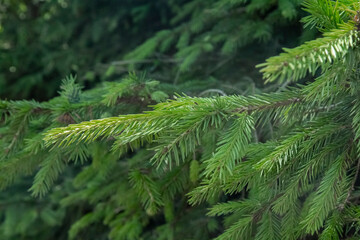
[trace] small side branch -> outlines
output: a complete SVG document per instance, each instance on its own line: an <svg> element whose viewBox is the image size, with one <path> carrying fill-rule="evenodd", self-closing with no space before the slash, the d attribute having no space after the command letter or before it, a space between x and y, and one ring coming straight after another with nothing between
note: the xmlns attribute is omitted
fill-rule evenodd
<svg viewBox="0 0 360 240"><path fill-rule="evenodd" d="M360 159L359 159L357 164L355 176L354 176L351 186L348 191L347 196L344 202L344 203L339 206L340 211L342 211L345 207L346 204L350 202L349 200L352 192L356 189L355 188L356 181L359 175L360 169Z"/></svg>
<svg viewBox="0 0 360 240"><path fill-rule="evenodd" d="M249 114L250 114L255 111L259 110L263 110L271 108L276 108L286 106L300 102L303 99L297 98L291 98L293 99L289 99L282 101L280 101L269 104L256 106L257 105L253 105L251 106L238 108L234 110L233 111L233 112L242 113L246 112Z"/></svg>

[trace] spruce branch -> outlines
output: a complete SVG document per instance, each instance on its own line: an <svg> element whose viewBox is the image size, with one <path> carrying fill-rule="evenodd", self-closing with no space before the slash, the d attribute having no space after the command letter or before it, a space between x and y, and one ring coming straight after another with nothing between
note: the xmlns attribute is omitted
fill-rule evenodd
<svg viewBox="0 0 360 240"><path fill-rule="evenodd" d="M204 172L205 177L212 178L217 178L224 182L227 175L232 175L233 170L237 163L241 158L245 156L247 146L251 140L252 136L252 131L254 128L254 123L252 118L244 114L240 114L234 121L232 125L229 129L223 136L218 143L218 147L214 155L211 159L204 161L207 166Z"/></svg>
<svg viewBox="0 0 360 240"><path fill-rule="evenodd" d="M158 185L148 176L144 174L137 170L133 170L129 175L130 182L135 188L140 199L143 204L144 208L150 213L148 214L155 214L163 204L163 202L162 198L160 194L160 190L158 189Z"/></svg>
<svg viewBox="0 0 360 240"><path fill-rule="evenodd" d="M350 23L346 23L341 25L338 29L334 29L328 32L324 33L324 37L311 41L307 42L300 46L292 49L284 49L286 53L282 53L278 56L267 59L266 63L260 64L256 67L260 67L264 77L269 82L277 81L282 82L286 79L290 79L296 81L306 76L307 72L308 72L314 75L317 70L322 67L323 71L329 67L331 63L341 61L347 53L357 45L359 40L358 33L354 28L354 25Z"/></svg>
<svg viewBox="0 0 360 240"><path fill-rule="evenodd" d="M319 239L319 240L336 239L341 239L338 237L341 237L343 233L343 227L345 223L343 216L339 211L335 210L332 214L330 218L326 221L325 228L321 233Z"/></svg>
<svg viewBox="0 0 360 240"><path fill-rule="evenodd" d="M352 179L351 185L348 191L345 199L343 203L338 206L340 207L338 207L340 211L343 211L345 207L349 202L350 204L350 198L352 193L355 189L355 185L359 175L360 169L360 158L357 163L355 175L353 177L353 181Z"/></svg>
<svg viewBox="0 0 360 240"><path fill-rule="evenodd" d="M239 108L234 109L233 112L240 113L240 114L245 112L250 115L251 114L256 111L259 111L271 109L275 109L291 105L297 103L301 102L301 98L297 97L295 98L286 99L282 101L277 101L266 104L266 103L262 105L254 105L246 106Z"/></svg>
<svg viewBox="0 0 360 240"><path fill-rule="evenodd" d="M31 191L33 196L38 196L43 197L48 192L55 181L58 177L64 170L66 166L65 162L64 161L58 153L53 153L48 156L41 164L41 168L40 169L36 175L32 186L29 190Z"/></svg>
<svg viewBox="0 0 360 240"><path fill-rule="evenodd" d="M317 27L321 31L328 31L339 27L339 25L343 24L346 19L347 21L349 17L346 10L342 8L342 1L320 0L307 0L303 2L304 10L311 14L305 17L301 21L305 23L305 27Z"/></svg>
<svg viewBox="0 0 360 240"><path fill-rule="evenodd" d="M311 206L307 215L305 219L301 223L304 230L308 233L312 234L318 231L322 226L324 221L328 216L331 211L336 207L336 203L342 192L341 186L338 182L344 181L346 173L347 166L346 161L346 157L342 155L339 155L331 167L327 171L324 176L313 200Z"/></svg>

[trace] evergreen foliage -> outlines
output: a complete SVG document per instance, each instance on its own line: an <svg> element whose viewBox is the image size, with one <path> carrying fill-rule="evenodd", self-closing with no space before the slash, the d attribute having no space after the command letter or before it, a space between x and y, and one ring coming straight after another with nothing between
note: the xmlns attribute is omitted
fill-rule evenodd
<svg viewBox="0 0 360 240"><path fill-rule="evenodd" d="M56 149L68 149L111 137L115 139L111 149L124 155L128 146L136 152L139 146L146 146L154 151L148 166L151 175L173 174L178 169L186 165L192 166L190 185L196 174L198 184L191 188L168 181L166 191L175 192L183 190L188 193L190 205L210 206L209 216L226 216L224 222L226 229L215 239L301 239L314 235L322 239L359 238L357 214L358 180L360 167L359 154L359 104L358 63L360 59L359 48L359 16L356 12L360 5L347 0L331 1L321 1L307 0L304 6L311 16L303 19L306 25L319 27L324 36L305 43L294 49L287 49L280 55L269 59L261 65L265 80L282 82L286 80L295 81L304 78L307 73L316 75L315 79L303 85L298 85L275 93L246 96L237 95L203 98L182 95L153 106L153 110L140 114L126 115L81 123L48 130L45 137L46 144ZM135 171L130 176L135 191L142 189L138 197L151 216L165 201L159 199L167 194L160 194L156 182ZM235 198L232 202L217 203L225 198Z"/></svg>
<svg viewBox="0 0 360 240"><path fill-rule="evenodd" d="M1 239L18 239L22 236L27 239L67 239L67 230L77 218L82 218L70 228L69 239L76 239L81 230L104 216L104 204L102 200L108 201L108 197L113 195L115 189L119 189L119 195L128 190L129 196L137 197L137 193L142 193L139 187L148 187L151 194L161 194L152 189L157 187L151 178L138 171L138 168L117 164L119 157L115 154L105 154L111 150L108 144L79 145L65 150L61 149L56 149L50 152L45 146L42 135L49 129L85 120L141 111L148 108L145 106L164 100L168 95L158 87L160 82L148 79L143 75L131 74L126 78L118 82L104 83L102 87L83 92L81 86L75 82L75 77L70 76L64 80L59 96L47 102L23 101L1 101L1 145L4 151L1 155L1 189L15 183L17 191L11 190L4 191L0 196L7 210L1 212L6 220L1 226ZM114 205L118 207L118 196L113 196L115 200L109 200L108 210L110 215L107 225L114 228L114 235L118 235L117 231L123 231L123 235L128 234L127 230L115 230L121 226L127 217L133 214L132 209L137 209L139 214L129 226L137 227L144 217L141 209L142 204L151 212L156 212L158 207L163 205L146 195L150 199L134 201L134 197L122 200L130 206L122 221L118 215L117 223L113 218L114 211L110 207L110 202L115 201ZM106 231L101 224L83 236L97 236L101 239L106 237ZM31 185L28 180L20 180L27 175L36 174ZM142 161L149 157L140 153L134 158ZM94 204L94 209L84 216L84 209L91 209L90 202ZM85 164L90 159L92 163L82 170L79 166ZM34 197L42 197L37 200L26 193L28 187ZM76 166L72 169L66 168L72 161ZM130 171L132 176L129 182L126 176ZM58 179L61 175L65 182L61 183ZM46 195L50 189L54 189L49 196ZM77 175L73 185L70 181ZM18 228L13 226L19 224Z"/></svg>
<svg viewBox="0 0 360 240"><path fill-rule="evenodd" d="M40 22L55 21L61 27L69 8L82 19L71 24L70 30L64 32L72 50L48 71L38 70L39 81L71 71L77 72L79 77L71 75L63 80L58 96L46 102L31 100L0 100L0 145L4 150L0 155L0 207L0 239L10 239L292 239L325 239L360 238L358 197L360 120L359 77L359 4L348 0L307 0L302 4L309 15L302 19L306 26L318 29L324 36L291 48L259 65L265 81L273 83L267 89L259 90L262 85L253 72L247 73L238 84L228 85L238 79L248 66L256 64L265 56L276 54L286 35L293 35L288 26L294 26L300 14L298 10L301 1L293 0L266 1L223 0L189 1L131 2L125 1L115 10L111 1L103 5L98 1L87 3L60 1L27 1L18 5L8 0L0 10L7 12L1 20L0 43L6 48L8 41L18 42L10 48L20 54L31 46L21 27L15 35L10 34L12 24L20 23L22 17ZM32 89L31 68L39 69L47 63L24 59L22 72L15 76L3 71L0 81L7 83L16 78L29 85L23 89ZM117 37L108 39L107 35L122 29L118 24L127 20L138 23L138 29L125 28L126 36L121 42L129 49L102 49L108 45L120 46ZM170 9L162 15L164 22L145 31L151 10L160 5ZM70 56L79 49L92 52L74 70ZM0 66L8 71L20 57L5 49L7 63ZM84 80L94 81L101 76L110 80L88 90L83 86ZM78 43L73 37L85 20L91 22ZM148 74L121 74L129 69L148 70ZM41 38L41 47L53 48L53 40ZM62 55L57 45L51 52L56 56ZM298 42L303 42L312 31L306 31ZM127 6L131 13L120 11L121 6ZM81 13L92 8L94 16ZM205 97L210 93L219 93L223 96ZM96 72L93 67L101 64L102 71ZM262 53L254 57L254 46ZM54 27L54 39L61 41ZM246 58L248 65L237 67ZM139 32L144 35L132 43ZM168 100L174 91L180 93ZM135 47L144 37L146 42ZM42 33L41 26L34 33ZM26 92L18 97L29 97ZM151 80L155 76L163 81Z"/></svg>
<svg viewBox="0 0 360 240"><path fill-rule="evenodd" d="M170 5L174 7L180 4L172 1L142 1L93 0L84 2L80 0L19 0L15 1L5 0L0 2L0 49L1 53L0 60L0 94L1 98L21 99L35 98L39 100L47 100L55 95L61 83L60 79L67 75L74 74L78 75L78 81L87 87L94 86L97 81L113 79L111 75L118 74L127 74L127 68L118 69L109 68L112 62L121 59L123 55L160 29L167 25Z"/></svg>
<svg viewBox="0 0 360 240"><path fill-rule="evenodd" d="M301 30L297 20L302 13L299 9L301 1L295 0L265 1L254 0L250 1L240 0L195 0L191 1L183 1L182 5L172 7L173 14L170 19L170 24L130 52L125 55L126 60L119 62L122 64L131 62L134 69L147 69L151 66L156 69L156 77L159 77L159 73L164 72L164 81L177 84L196 79L204 81L211 77L219 81L217 88L230 93L241 94L248 90L249 83L258 86L262 86L262 82L256 80L260 78L253 66L269 56L277 53L284 42L293 46L299 43L298 38L291 38ZM305 40L312 37L312 32L306 30L301 38ZM155 61L173 63L168 65L160 64L154 64ZM229 82L236 82L235 87L229 87ZM251 51L246 50L250 45Z"/></svg>
<svg viewBox="0 0 360 240"><path fill-rule="evenodd" d="M300 0L267 1L217 0L148 1L144 0L137 1L95 0L85 2L78 0L14 1L4 0L0 6L0 47L1 55L0 98L47 100L55 96L58 89L61 84L60 79L72 74L78 76L78 80L86 89L94 87L99 81L114 80L126 76L127 72L135 69L147 72L149 76L171 84L179 85L180 90L195 94L199 93L194 83L230 93L242 94L261 87L262 83L254 65L262 61L267 57L277 53L283 45L292 46L298 43L298 33L301 29L297 21L302 13L299 10ZM305 30L301 41L312 37L313 33ZM255 55L243 46L249 46L257 51ZM249 88L249 83L256 88Z"/></svg>

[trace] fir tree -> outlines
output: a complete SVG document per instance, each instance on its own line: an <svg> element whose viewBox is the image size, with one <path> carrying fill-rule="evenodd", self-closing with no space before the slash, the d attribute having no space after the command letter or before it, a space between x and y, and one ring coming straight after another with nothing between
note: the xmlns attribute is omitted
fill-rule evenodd
<svg viewBox="0 0 360 240"><path fill-rule="evenodd" d="M15 185L8 190L0 192L0 203L5 209L0 210L1 215L6 219L0 223L0 239L67 239L69 228L73 225L69 233L69 238L75 238L81 229L91 223L97 222L105 215L100 215L95 211L104 211L104 201L108 203L109 225L116 229L123 223L117 215L119 222L113 223L114 219L110 217L119 206L118 197L109 200L109 196L114 194L114 189L118 189L120 194L126 193L131 197L123 202L129 204L128 214L124 214L124 219L133 213L134 208L140 213L137 217L144 219L140 200L136 201L136 193L141 191L130 186L140 184L142 179L152 186L152 180L140 173L135 176L135 169L131 168L135 179L141 177L139 181L133 180L130 185L128 179L129 167L116 163L119 159L118 154L111 154L109 144L105 143L94 144L90 146L82 145L64 151L60 150L49 153L42 139L45 130L87 120L128 113L140 112L147 109L147 105L165 100L169 96L159 88L159 81L148 79L143 75L131 74L119 82L105 82L103 86L92 90L82 91L82 87L75 82L75 78L70 76L64 80L60 92L60 96L49 101L41 103L33 101L1 101L1 136L0 143L3 150L1 157L1 188L3 189L10 185ZM108 231L103 224L99 224L82 236L86 238L96 236L99 240L104 238L108 235ZM142 222L133 216L134 221L129 222L129 227L133 226L140 231ZM146 159L147 155L140 152L134 157L127 157L140 160ZM158 211L159 204L150 202L149 211ZM29 187L34 196L32 198L27 191ZM34 179L23 177L36 174ZM70 163L74 163L73 168L66 168ZM79 165L89 165L82 170ZM84 214L90 210L95 214ZM51 194L45 195L51 187ZM78 219L83 219L78 223L74 224ZM92 165L86 164L91 159ZM128 234L129 229L122 233ZM115 229L113 234L118 235Z"/></svg>
<svg viewBox="0 0 360 240"><path fill-rule="evenodd" d="M177 83L173 86L132 74L121 81L107 82L98 88L84 91L72 76L64 80L58 96L47 102L25 101L0 101L1 136L0 144L4 150L0 163L0 186L4 188L15 184L15 188L2 192L1 204L9 207L0 212L4 218L0 227L0 238L13 239L211 239L304 239L311 235L324 239L359 238L357 178L359 170L358 153L359 126L357 81L359 5L351 1L309 0L304 3L305 9L311 14L303 19L305 26L318 29L324 36L293 49L288 49L259 66L267 83L275 83L262 94L244 81L233 91L228 91L216 80L237 79L244 68L234 68L236 58L248 51L241 47L261 42L261 49L276 51L281 33L300 14L296 11L299 1L290 0L270 1L216 0L208 2L193 0L169 5L175 15L170 26L158 32L120 61L113 61L114 52L100 54L112 61L104 66L106 76L118 76L118 70L125 71L130 67L150 70L148 76L157 76L167 83ZM145 16L149 5L134 7L133 16ZM173 90L188 93L175 96L172 100L164 101ZM201 98L210 92L221 92L221 97ZM268 92L281 84L282 88L276 92ZM24 192L29 187L34 199ZM192 77L201 81L185 82ZM224 92L242 94L225 96ZM32 186L24 176L31 176ZM290 21L279 27L284 18ZM94 40L97 32L101 28L94 28ZM248 61L259 62L255 56ZM99 42L107 38L100 34ZM17 199L20 207L14 207Z"/></svg>
<svg viewBox="0 0 360 240"><path fill-rule="evenodd" d="M296 85L275 93L246 96L225 96L210 98L203 98L180 95L171 100L156 104L153 109L142 114L125 115L74 124L65 127L52 129L47 132L45 139L53 154L63 147L81 146L111 137L116 140L112 145L112 151L124 154L130 149L136 150L140 146L150 147L154 152L146 169L131 171L130 182L141 203L150 215L154 214L180 191L188 191L189 203L195 205L207 202L211 205L208 216L226 216L224 223L227 229L215 239L302 239L314 234L321 239L359 238L358 200L357 181L360 169L359 152L359 139L360 132L358 68L359 57L359 4L345 0L306 0L304 6L311 15L303 19L306 25L319 28L323 36L292 49L286 49L278 56L270 58L260 66L265 80L269 82L290 80L296 82L309 74L315 76L314 80L302 85ZM167 180L163 193L156 182L167 178L159 176L173 175L185 165L190 165L191 181L200 184L190 190L179 178L173 181ZM135 224L128 228L121 228L113 237L121 235L121 231L127 231L127 238L135 238ZM52 164L48 166L56 171L52 175L62 168ZM51 178L40 182L46 185L52 182ZM45 164L38 174L48 171ZM232 196L233 201L219 202ZM35 188L35 194L43 192Z"/></svg>

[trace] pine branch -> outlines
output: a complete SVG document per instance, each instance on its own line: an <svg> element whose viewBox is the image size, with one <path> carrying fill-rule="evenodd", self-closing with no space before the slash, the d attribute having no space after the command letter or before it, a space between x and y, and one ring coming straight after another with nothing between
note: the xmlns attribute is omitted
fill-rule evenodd
<svg viewBox="0 0 360 240"><path fill-rule="evenodd" d="M221 191L221 186L219 182L213 179L209 180L210 179L205 179L200 183L201 184L189 193L186 195L190 198L189 199L188 201L190 205L196 205L208 200L212 199L220 195Z"/></svg>
<svg viewBox="0 0 360 240"><path fill-rule="evenodd" d="M278 240L282 239L281 236L281 221L279 217L275 214L270 211L272 210L267 210L263 215L261 220L257 229L257 233L255 237L255 240Z"/></svg>
<svg viewBox="0 0 360 240"><path fill-rule="evenodd" d="M244 216L240 219L234 224L230 227L222 234L216 238L214 239L217 240L223 240L242 239L248 239L251 237L253 225L254 225L254 220L253 216L249 215L251 216Z"/></svg>
<svg viewBox="0 0 360 240"><path fill-rule="evenodd" d="M130 176L130 182L134 187L135 188L140 199L143 204L145 209L150 213L148 214L155 214L163 204L163 201L160 194L160 190L158 188L156 183L149 177L141 173L137 170L135 170L130 173L129 178Z"/></svg>
<svg viewBox="0 0 360 240"><path fill-rule="evenodd" d="M212 207L208 213L209 216L216 216L227 215L233 213L246 214L254 211L261 207L261 202L257 199L244 199L246 200L238 201L229 201L225 203L220 203Z"/></svg>
<svg viewBox="0 0 360 240"><path fill-rule="evenodd" d="M284 49L286 53L283 53L278 56L269 58L266 62L257 66L263 68L259 71L263 72L263 77L269 82L277 81L282 82L286 79L291 79L295 81L305 77L308 72L314 75L318 68L322 68L323 71L329 67L331 63L341 61L347 53L357 45L359 41L357 31L354 30L354 25L349 23L341 25L340 29L336 29L325 33L323 38L319 38L315 40L307 42L297 48L291 49Z"/></svg>
<svg viewBox="0 0 360 240"><path fill-rule="evenodd" d="M349 203L350 203L350 197L352 193L355 189L355 185L359 175L360 169L360 161L359 159L356 167L356 171L354 176L350 187L347 193L346 198L345 197L344 203L340 204L338 208L339 208L340 212L344 210L345 206Z"/></svg>
<svg viewBox="0 0 360 240"><path fill-rule="evenodd" d="M240 114L234 121L232 125L227 132L223 135L222 139L218 143L218 147L213 157L205 162L207 166L204 172L205 177L219 179L223 182L228 175L232 175L233 170L238 161L245 156L247 146L251 140L252 136L252 132L254 128L254 123L252 118L244 114Z"/></svg>
<svg viewBox="0 0 360 240"><path fill-rule="evenodd" d="M320 0L307 0L303 4L304 10L311 14L307 16L301 20L305 23L305 27L317 27L321 31L327 31L332 29L339 28L337 27L345 22L343 21L348 19L347 12L340 8L342 1Z"/></svg>
<svg viewBox="0 0 360 240"><path fill-rule="evenodd" d="M334 211L329 219L326 221L325 228L320 235L319 240L337 240L341 239L343 231L343 227L345 223L343 218L341 214L337 211Z"/></svg>
<svg viewBox="0 0 360 240"><path fill-rule="evenodd" d="M327 171L324 176L313 200L307 216L301 223L303 225L303 229L308 233L312 234L318 231L323 225L324 220L326 219L332 210L336 208L337 201L342 192L341 186L338 182L344 181L346 174L347 165L346 161L346 157L340 155L334 162L332 166Z"/></svg>
<svg viewBox="0 0 360 240"><path fill-rule="evenodd" d="M38 196L43 197L49 190L60 174L61 173L62 173L66 166L66 164L58 153L53 153L48 156L43 162L39 171L36 175L32 186L29 190L32 191L32 195L34 196Z"/></svg>

